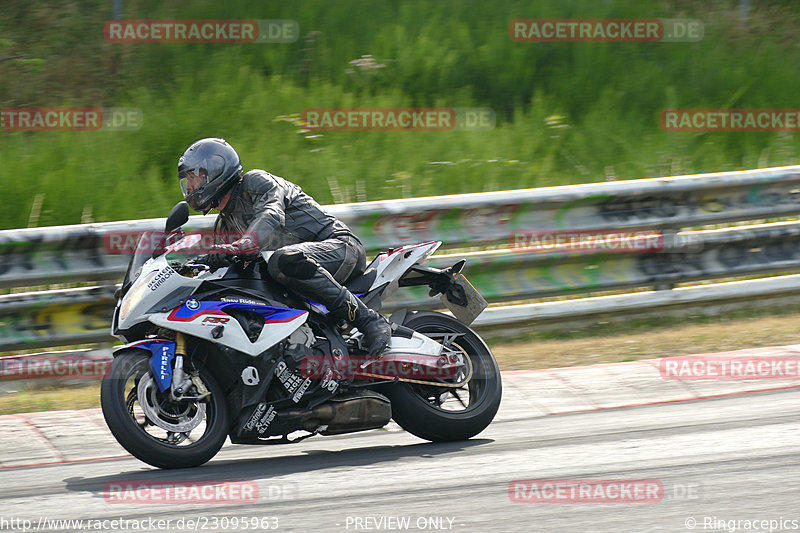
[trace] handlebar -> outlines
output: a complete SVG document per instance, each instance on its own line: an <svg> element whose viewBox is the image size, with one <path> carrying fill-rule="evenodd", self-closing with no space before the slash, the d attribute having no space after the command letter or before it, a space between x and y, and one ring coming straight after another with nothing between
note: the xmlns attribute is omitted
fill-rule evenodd
<svg viewBox="0 0 800 533"><path fill-rule="evenodd" d="M170 262L170 266L180 275L185 276L190 273L192 277L203 271L210 271L211 267L203 263L195 263L192 258L184 262L176 261Z"/></svg>
<svg viewBox="0 0 800 533"><path fill-rule="evenodd" d="M169 264L180 274L183 275L189 274L196 275L201 271L205 272L215 270L222 267L213 268L207 264L202 262L196 262L199 256L187 260L182 263L179 261L174 261ZM250 262L263 262L264 258L259 254L257 255L249 255L245 256L241 255L226 256L227 264L244 264Z"/></svg>

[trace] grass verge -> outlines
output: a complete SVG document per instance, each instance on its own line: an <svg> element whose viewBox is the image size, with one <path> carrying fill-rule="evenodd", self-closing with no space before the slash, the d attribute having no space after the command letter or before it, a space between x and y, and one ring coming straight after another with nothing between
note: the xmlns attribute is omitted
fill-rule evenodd
<svg viewBox="0 0 800 533"><path fill-rule="evenodd" d="M12 393L0 395L0 415L31 412L96 408L100 407L100 381L78 386L72 386L68 387L56 386L45 388L28 388Z"/></svg>

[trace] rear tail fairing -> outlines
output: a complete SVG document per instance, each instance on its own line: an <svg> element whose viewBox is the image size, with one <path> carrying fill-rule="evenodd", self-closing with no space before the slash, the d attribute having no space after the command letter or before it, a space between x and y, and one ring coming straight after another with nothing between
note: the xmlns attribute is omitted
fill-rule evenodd
<svg viewBox="0 0 800 533"><path fill-rule="evenodd" d="M353 291L365 304L376 310L380 310L380 300L390 296L397 290L399 279L411 268L416 264L423 262L441 246L442 241L432 241L424 243L404 246L378 255L367 267L365 271L372 269L378 271L368 289L364 292ZM327 315L329 311L325 305L304 298L303 301L312 309L323 315ZM274 252L262 252L266 263Z"/></svg>
<svg viewBox="0 0 800 533"><path fill-rule="evenodd" d="M378 255L368 267L377 269L377 275L375 280L370 288L371 291L379 287L396 281L406 273L414 264L422 262L435 252L441 245L442 241L432 241L424 243L404 246Z"/></svg>
<svg viewBox="0 0 800 533"><path fill-rule="evenodd" d="M377 274L369 289L361 298L366 305L377 311L381 309L381 300L389 297L396 292L399 287L399 279L416 264L423 262L441 246L442 241L431 241L424 243L405 246L380 254L367 266L367 270L375 269Z"/></svg>

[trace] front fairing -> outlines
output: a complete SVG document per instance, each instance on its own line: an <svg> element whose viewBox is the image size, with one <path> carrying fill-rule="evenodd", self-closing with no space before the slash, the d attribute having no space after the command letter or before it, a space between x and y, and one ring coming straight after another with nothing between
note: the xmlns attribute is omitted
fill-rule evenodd
<svg viewBox="0 0 800 533"><path fill-rule="evenodd" d="M135 249L128 266L122 285L121 294L123 295L128 291L139 276L145 263L152 260L153 254L152 252L154 243L158 243L164 238L164 233L159 231L145 231L140 235Z"/></svg>
<svg viewBox="0 0 800 533"><path fill-rule="evenodd" d="M121 294L115 314L114 330L127 330L147 320L152 313L166 312L180 305L206 280L219 279L225 275L227 268L218 269L213 273L205 272L193 277L183 276L169 264L196 256L199 235L190 235L169 245L162 254L154 258L147 242L148 237L143 236L131 261L126 278L126 288Z"/></svg>
<svg viewBox="0 0 800 533"><path fill-rule="evenodd" d="M138 240L136 248L129 263L122 286L122 293L127 292L140 275L143 267L157 257L170 256L167 260L183 260L198 255L202 245L207 247L208 243L202 243L204 236L197 234L188 235L178 232L166 236L162 231L144 231Z"/></svg>

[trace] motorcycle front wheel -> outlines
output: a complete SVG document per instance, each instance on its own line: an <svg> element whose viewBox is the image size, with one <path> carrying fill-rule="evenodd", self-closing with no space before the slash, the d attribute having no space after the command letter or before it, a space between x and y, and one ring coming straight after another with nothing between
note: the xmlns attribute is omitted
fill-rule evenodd
<svg viewBox="0 0 800 533"><path fill-rule="evenodd" d="M116 439L128 452L142 461L156 467L167 469L199 466L214 457L226 440L229 421L223 392L212 376L202 371L199 375L211 395L203 400L191 400L173 401L169 396L169 391L161 392L150 370L149 361L151 353L145 350L131 350L115 357L108 374L103 379L101 387L101 404L104 417L109 428Z"/></svg>

